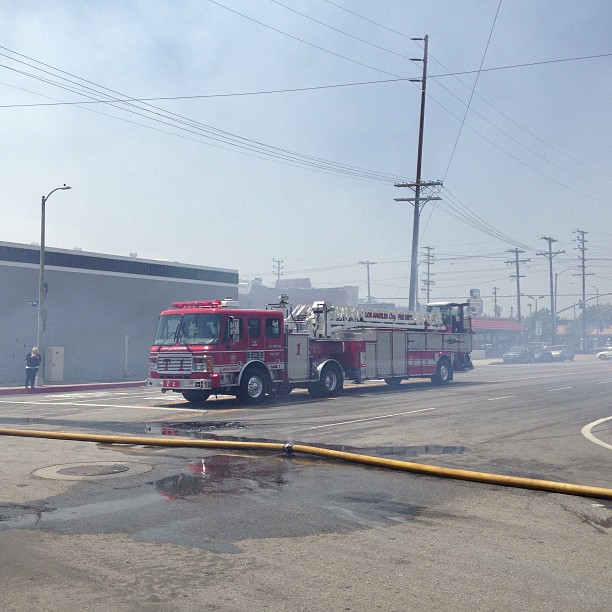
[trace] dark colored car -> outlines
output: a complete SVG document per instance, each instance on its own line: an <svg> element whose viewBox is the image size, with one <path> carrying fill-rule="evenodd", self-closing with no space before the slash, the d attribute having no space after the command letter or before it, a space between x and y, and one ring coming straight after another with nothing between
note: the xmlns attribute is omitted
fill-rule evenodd
<svg viewBox="0 0 612 612"><path fill-rule="evenodd" d="M541 347L543 348L538 348L534 349L534 362L541 363L546 363L555 361L554 357L550 350L546 347Z"/></svg>
<svg viewBox="0 0 612 612"><path fill-rule="evenodd" d="M553 356L555 360L560 361L570 360L573 361L575 356L574 350L570 347L562 345L556 345L549 347L549 349Z"/></svg>
<svg viewBox="0 0 612 612"><path fill-rule="evenodd" d="M521 346L517 345L513 346L504 353L502 357L504 363L533 363L534 359L534 352L530 347L526 346Z"/></svg>

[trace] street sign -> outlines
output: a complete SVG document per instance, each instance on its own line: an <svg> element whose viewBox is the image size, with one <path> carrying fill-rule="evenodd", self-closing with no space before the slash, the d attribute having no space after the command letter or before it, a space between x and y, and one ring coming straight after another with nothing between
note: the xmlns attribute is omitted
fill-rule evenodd
<svg viewBox="0 0 612 612"><path fill-rule="evenodd" d="M483 312L483 298L472 298L467 301L469 301L471 314L475 316L480 316Z"/></svg>
<svg viewBox="0 0 612 612"><path fill-rule="evenodd" d="M29 300L27 303L27 307L30 308L38 308L39 304L39 301L37 300Z"/></svg>

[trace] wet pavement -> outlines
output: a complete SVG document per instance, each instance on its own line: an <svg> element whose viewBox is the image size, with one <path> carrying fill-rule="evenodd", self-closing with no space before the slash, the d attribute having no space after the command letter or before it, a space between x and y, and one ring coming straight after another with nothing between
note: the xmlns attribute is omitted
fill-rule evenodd
<svg viewBox="0 0 612 612"><path fill-rule="evenodd" d="M146 462L147 452L130 453L130 462L123 463L120 458L123 453L118 447L116 461L97 465L91 463L47 470L43 477L52 479L67 475L80 476L68 495L59 495L25 504L0 504L0 529L23 528L69 534L122 533L143 541L189 545L216 552L239 552L239 540L249 538L292 537L334 533L343 533L414 520L427 508L449 494L445 485L430 478L407 478L403 475L374 468L366 468L314 459L289 457L280 455L187 452L183 459L168 458L153 471L166 473L152 480L150 471L124 478L131 462ZM101 484L98 476L108 476Z"/></svg>

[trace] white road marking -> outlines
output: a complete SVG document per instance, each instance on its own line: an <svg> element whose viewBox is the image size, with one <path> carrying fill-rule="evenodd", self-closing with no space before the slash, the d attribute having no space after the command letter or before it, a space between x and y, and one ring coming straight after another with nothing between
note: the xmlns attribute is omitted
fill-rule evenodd
<svg viewBox="0 0 612 612"><path fill-rule="evenodd" d="M200 409L179 408L156 406L123 405L111 404L99 404L79 402L45 401L18 401L0 400L0 403L5 403L31 405L41 405L58 406L58 405L73 406L103 408L121 408L147 410L161 410L165 411L192 412L203 413L204 411Z"/></svg>
<svg viewBox="0 0 612 612"><path fill-rule="evenodd" d="M435 408L427 408L423 409L415 410L405 412L397 413L366 418L332 423L318 426L309 427L308 430L311 430L336 426L376 420L389 418L428 411L435 410Z"/></svg>
<svg viewBox="0 0 612 612"><path fill-rule="evenodd" d="M558 391L570 389L574 388L570 386L569 386L568 387L558 388L551 389L548 391Z"/></svg>
<svg viewBox="0 0 612 612"><path fill-rule="evenodd" d="M500 396L502 397L487 398L487 401L493 401L498 400L507 399L515 397L516 396Z"/></svg>
<svg viewBox="0 0 612 612"><path fill-rule="evenodd" d="M607 421L612 420L612 416L610 417L606 417L593 422L586 425L582 428L581 432L588 440L605 448L612 450L612 445L602 441L595 437L591 432L592 428L598 425Z"/></svg>
<svg viewBox="0 0 612 612"><path fill-rule="evenodd" d="M612 383L612 381L601 381L596 384L608 384Z"/></svg>

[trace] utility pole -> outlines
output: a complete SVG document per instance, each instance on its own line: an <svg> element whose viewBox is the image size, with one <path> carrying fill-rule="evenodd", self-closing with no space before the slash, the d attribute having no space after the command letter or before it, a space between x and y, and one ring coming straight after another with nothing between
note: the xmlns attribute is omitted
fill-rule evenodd
<svg viewBox="0 0 612 612"><path fill-rule="evenodd" d="M497 300L497 296L499 289L500 288L495 287L493 288L494 302L494 317L496 318L500 318L501 313L501 309L499 308Z"/></svg>
<svg viewBox="0 0 612 612"><path fill-rule="evenodd" d="M519 325L521 322L521 303L520 296L521 298L520 287L520 278L525 276L520 274L520 263L526 263L532 260L528 259L519 260L519 255L526 252L515 247L515 249L509 250L506 252L514 253L515 257L515 261L506 261L505 264L514 264L516 272L509 278L516 278L517 311L517 318Z"/></svg>
<svg viewBox="0 0 612 612"><path fill-rule="evenodd" d="M556 304L553 280L553 257L559 254L565 253L565 251L552 251L552 244L558 240L548 237L541 236L541 239L546 241L548 244L548 252L540 252L536 254L539 256L544 256L548 257L549 261L550 296L551 304L551 345L556 345Z"/></svg>
<svg viewBox="0 0 612 612"><path fill-rule="evenodd" d="M282 276L282 270L283 266L282 265L284 261L285 260L278 260L273 258L274 266L274 268L273 273L276 274L277 279L276 282L277 287L278 286L280 279L281 274Z"/></svg>
<svg viewBox="0 0 612 612"><path fill-rule="evenodd" d="M585 239L585 236L588 232L580 230L576 230L578 246L579 256L581 271L580 275L582 278L582 298L579 306L582 311L582 329L581 350L586 352L586 306L585 302L586 298L586 256L585 254L587 250L586 243L589 241Z"/></svg>
<svg viewBox="0 0 612 612"><path fill-rule="evenodd" d="M396 198L395 201L408 201L413 202L414 207L412 241L409 298L409 309L415 311L417 307L416 301L418 278L418 248L420 215L422 206L429 201L441 199L438 197L434 197L433 193L424 194L422 191L441 186L443 182L439 181L422 183L421 179L425 110L428 49L428 34L422 38L414 38L410 40L424 40L424 58L410 58L414 61L423 61L423 71L421 79L410 79L411 82L421 82L421 101L419 131L416 178L414 183L396 183L395 187L407 187L413 189L415 198Z"/></svg>
<svg viewBox="0 0 612 612"><path fill-rule="evenodd" d="M372 265L376 265L377 262L372 262L368 260L363 261L363 260L358 262L359 264L366 265L367 271L367 277L368 299L368 304L372 303L371 291L370 278L370 266Z"/></svg>
<svg viewBox="0 0 612 612"><path fill-rule="evenodd" d="M599 304L599 291L597 287L596 286L592 286L596 291L597 300L596 303L596 346L599 347L599 339L600 327Z"/></svg>
<svg viewBox="0 0 612 612"><path fill-rule="evenodd" d="M431 266L435 261L435 257L433 253L434 247L425 246L427 247L423 247L426 252L424 255L425 259L423 260L426 265L426 280L423 281L424 286L423 290L427 291L426 292L426 303L430 303L430 289L432 285L435 285L435 281L430 278L436 275L431 273Z"/></svg>

